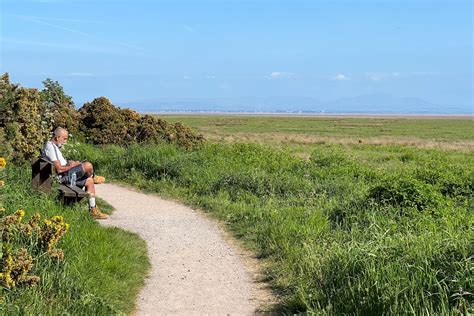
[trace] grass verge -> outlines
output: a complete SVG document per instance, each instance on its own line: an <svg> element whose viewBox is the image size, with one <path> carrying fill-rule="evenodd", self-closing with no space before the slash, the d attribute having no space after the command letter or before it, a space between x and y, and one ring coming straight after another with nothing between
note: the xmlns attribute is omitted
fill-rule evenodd
<svg viewBox="0 0 474 316"><path fill-rule="evenodd" d="M27 288L18 288L11 290L2 289L1 295L0 314L45 314L49 315L66 314L96 315L129 313L133 310L136 297L143 284L145 276L150 267L145 242L136 235L119 229L102 227L88 215L86 203L80 203L73 206L61 206L54 195L32 191L30 187L30 171L27 167L23 168L8 166L7 170L6 183L2 190L2 199L6 215L14 213L18 208L26 211L26 219L34 213L40 213L43 218L60 214L70 226L69 231L64 236L59 245L64 251L65 262L55 262L45 257L34 257L32 273L41 277L40 282L35 286ZM112 209L99 200L100 206L110 211Z"/></svg>

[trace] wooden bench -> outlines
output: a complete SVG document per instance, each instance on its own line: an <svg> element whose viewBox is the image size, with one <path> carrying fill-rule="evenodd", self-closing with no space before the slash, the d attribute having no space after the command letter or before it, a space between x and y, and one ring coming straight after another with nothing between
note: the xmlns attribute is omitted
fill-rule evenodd
<svg viewBox="0 0 474 316"><path fill-rule="evenodd" d="M38 157L33 159L31 166L32 172L32 178L31 183L32 187L46 193L51 192L52 183L57 175L56 170L52 162L42 157ZM59 184L59 192L61 200L66 204L78 202L85 197L87 197L87 193L79 187L63 184Z"/></svg>

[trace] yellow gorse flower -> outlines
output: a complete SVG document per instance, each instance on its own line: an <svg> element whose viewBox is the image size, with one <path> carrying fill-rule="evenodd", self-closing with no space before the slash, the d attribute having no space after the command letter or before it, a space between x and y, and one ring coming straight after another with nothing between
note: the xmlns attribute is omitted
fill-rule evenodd
<svg viewBox="0 0 474 316"><path fill-rule="evenodd" d="M62 222L63 220L63 216L61 216L55 215L57 216L53 216L52 219L54 222Z"/></svg>
<svg viewBox="0 0 474 316"><path fill-rule="evenodd" d="M4 168L6 165L6 159L4 157L0 157L0 168Z"/></svg>

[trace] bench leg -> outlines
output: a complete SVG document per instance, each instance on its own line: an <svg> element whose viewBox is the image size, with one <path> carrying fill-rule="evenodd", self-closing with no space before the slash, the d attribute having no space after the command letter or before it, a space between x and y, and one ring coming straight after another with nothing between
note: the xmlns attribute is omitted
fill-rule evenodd
<svg viewBox="0 0 474 316"><path fill-rule="evenodd" d="M71 205L77 201L77 198L76 197L72 197L62 196L60 197L61 199L63 204L66 205Z"/></svg>

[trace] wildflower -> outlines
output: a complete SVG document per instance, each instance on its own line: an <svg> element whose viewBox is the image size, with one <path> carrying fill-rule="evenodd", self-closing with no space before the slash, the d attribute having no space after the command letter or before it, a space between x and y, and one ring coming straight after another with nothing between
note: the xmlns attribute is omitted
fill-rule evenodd
<svg viewBox="0 0 474 316"><path fill-rule="evenodd" d="M6 159L4 157L0 157L0 168L4 168L6 165Z"/></svg>
<svg viewBox="0 0 474 316"><path fill-rule="evenodd" d="M61 216L55 215L57 216L53 216L52 219L53 222L61 222L63 221L63 217Z"/></svg>
<svg viewBox="0 0 474 316"><path fill-rule="evenodd" d="M0 181L0 187L3 187L5 185L5 181L1 180Z"/></svg>

